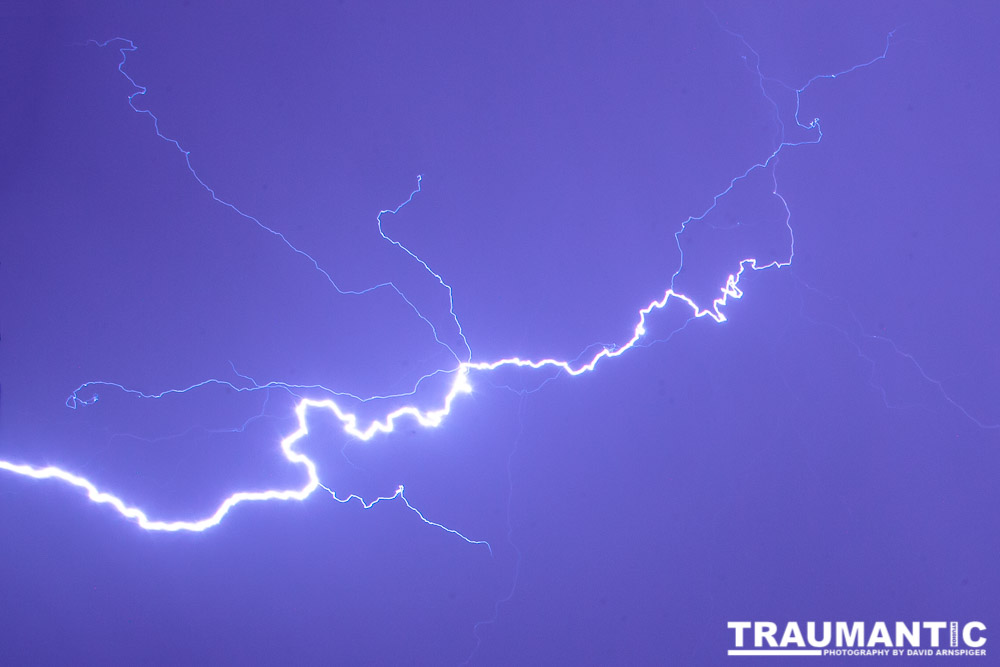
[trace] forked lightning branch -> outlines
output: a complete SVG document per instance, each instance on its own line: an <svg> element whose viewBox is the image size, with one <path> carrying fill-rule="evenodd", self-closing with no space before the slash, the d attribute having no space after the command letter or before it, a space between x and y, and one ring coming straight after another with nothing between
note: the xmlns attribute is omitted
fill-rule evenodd
<svg viewBox="0 0 1000 667"><path fill-rule="evenodd" d="M346 407L347 401L330 398L302 398L295 409L298 428L277 443L284 457L302 470L305 480L297 488L238 491L227 498L214 510L197 519L162 519L149 517L145 511L86 479L57 466L37 467L29 463L0 460L0 469L28 478L59 481L81 489L92 502L113 508L122 516L149 531L203 531L218 524L236 505L267 501L302 501L321 488L341 502L359 500L367 508L379 501L399 498L424 521L477 544L485 544L428 520L407 502L401 485L392 494L369 502L353 495L342 498L322 482L316 464L296 448L297 442L309 432L309 414L319 410L335 415L347 435L365 441L391 433L402 423L428 428L439 427L472 389L475 377L508 367L554 370L571 378L594 371L602 361L620 357L648 337L647 318L651 313L672 306L689 313L687 321L706 318L717 324L725 322L724 308L730 300L742 298L741 279L747 272L788 267L795 257L794 237L789 206L778 190L776 167L779 156L789 149L821 142L823 135L818 119L800 121L801 96L815 80L835 78L872 65L886 58L893 33L887 36L884 50L870 60L840 72L817 75L798 88L786 87L795 97L793 121L808 138L797 141L786 140L780 106L766 92L758 54L740 36L730 32L755 56L753 61L747 60L749 74L757 79L761 93L774 110L776 124L782 133L771 153L731 179L727 187L713 196L707 209L682 221L675 236L680 254L680 263L663 295L638 309L630 339L612 346L605 345L587 359L574 361L552 358L530 359L515 357L493 360L476 360L456 314L451 286L413 251L386 235L382 229L382 214L399 212L421 189L419 176L416 190L400 206L380 212L376 219L381 237L417 262L446 290L450 314L466 347L462 355L449 347L456 360L453 368L435 371L418 380L412 391L401 396L413 396L424 379L443 372L452 378L445 393L428 407L407 404L366 423ZM765 174L774 187L767 195L775 197L782 207L788 243L785 257L746 257L733 264L731 273L722 280L716 296L704 304L674 289L675 280L685 265L680 239L689 226L700 222L742 181L754 174ZM437 336L437 329L413 304L397 286L389 282L358 291L341 290L329 271L308 253L292 244L284 235L223 198L199 176L192 163L191 154L175 139L161 134L158 116L138 103L147 91L126 70L127 58L138 49L129 39L117 38L88 44L103 48L116 48L121 55L117 70L134 88L127 101L133 112L148 117L156 136L175 148L196 183L216 202L273 237L285 248L312 265L339 294L360 298L377 289L392 289ZM205 380L186 389L170 389L151 396L109 381L86 382L66 400L70 408L85 407L97 402L97 396L80 397L76 394L86 386L107 385L150 400L172 393L185 393L213 383L234 386L222 380Z"/></svg>

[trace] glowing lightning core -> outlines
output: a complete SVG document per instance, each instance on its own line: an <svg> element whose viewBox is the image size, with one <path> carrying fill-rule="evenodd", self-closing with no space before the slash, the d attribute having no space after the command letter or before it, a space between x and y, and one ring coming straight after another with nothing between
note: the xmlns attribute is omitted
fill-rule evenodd
<svg viewBox="0 0 1000 667"><path fill-rule="evenodd" d="M198 176L191 164L190 155L177 141L160 133L158 119L151 111L135 107L134 99L147 91L124 71L127 54L137 49L131 41L118 38L104 42L90 42L103 47L117 40L123 43L118 70L136 89L128 98L133 111L152 118L156 135L175 146L184 156L189 171L212 198L281 240L291 251L304 257L342 294L360 295L382 287L392 288L432 330L436 341L452 353L457 363L454 369L436 371L421 378L416 384L441 371L454 376L439 408L424 410L412 405L403 406L362 426L357 415L346 410L333 399L301 399L295 409L299 428L281 440L281 450L288 461L304 468L308 481L299 489L237 492L227 498L210 516L194 521L153 521L140 509L97 487L87 479L53 466L37 467L0 460L0 469L35 479L57 479L86 491L88 498L96 503L110 505L123 516L149 531L203 531L218 524L232 508L244 502L279 500L303 500L321 487L339 502L360 501L366 509L381 501L399 498L425 522L460 537L470 543L491 546L484 541L470 539L458 532L427 519L405 499L403 486L399 486L393 495L366 502L355 494L342 499L320 482L314 462L294 448L295 443L308 433L308 412L314 409L330 411L341 421L344 433L366 442L379 433L391 433L399 419L407 416L423 427L438 427L450 413L456 397L471 392L470 374L510 367L539 369L550 367L574 377L594 370L601 359L618 357L635 346L646 334L646 318L655 310L664 309L671 300L686 304L692 313L689 320L707 317L720 324L727 319L721 310L731 299L740 299L743 295L739 283L747 268L758 270L788 266L794 258L794 241L787 202L778 192L776 181L772 192L783 204L790 241L788 258L759 264L756 258L741 259L737 271L727 277L718 297L706 308L702 308L691 298L674 290L674 281L683 266L683 250L680 265L663 296L640 309L632 337L621 346L604 346L587 361L577 363L549 358L531 360L514 357L491 361L472 361L472 354L455 312L451 287L418 256L382 231L381 214L398 212L420 189L419 177L416 191L396 209L379 213L378 228L383 238L406 252L448 290L450 312L466 348L467 360L463 361L451 347L441 341L435 327L393 283L385 283L358 291L342 290L312 256L296 247L282 234L224 200ZM778 119L782 134L781 142L768 157L731 180L727 188L713 197L711 206L700 215L687 218L675 236L680 250L680 238L689 223L704 219L736 184L754 172L769 168L785 148L818 143L823 137L818 118L804 124L798 118L801 94L815 81L822 78L833 78L870 65L886 57L892 36L890 32L883 53L867 62L838 73L816 76L794 92L796 97L794 120L799 127L816 133L813 138L797 142L785 142L783 123ZM742 41L756 59L754 69L764 95L777 109L777 105L764 90L765 78L759 69L759 55L738 35L731 33ZM92 403L98 398L84 399L77 393L89 385L111 383L87 383L76 390L66 401L71 408ZM222 381L210 380L184 390L174 390L151 396L116 385L120 389L145 397L156 397ZM278 383L264 386L291 386Z"/></svg>

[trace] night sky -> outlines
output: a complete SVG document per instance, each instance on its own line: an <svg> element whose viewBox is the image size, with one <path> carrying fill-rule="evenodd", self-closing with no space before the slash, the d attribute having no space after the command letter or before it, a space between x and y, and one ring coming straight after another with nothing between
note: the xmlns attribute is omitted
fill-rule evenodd
<svg viewBox="0 0 1000 667"><path fill-rule="evenodd" d="M428 3L118 3L100 2L5 3L0 11L0 461L76 474L159 522L209 518L233 492L302 489L309 476L281 452L301 399L333 399L364 426L403 406L439 410L462 362L557 359L577 367L630 344L641 310L672 288L712 314L698 317L680 297L649 314L637 344L576 377L554 368L467 370L470 386L436 428L404 416L366 442L349 435L330 410L314 408L293 448L315 464L320 486L303 500L243 502L204 532L147 530L69 483L0 471L0 663L83 665L727 665L763 659L731 656L731 621L982 621L989 631L999 623L1000 263L997 7L988 2ZM727 302L716 315L712 302L750 257Z"/></svg>

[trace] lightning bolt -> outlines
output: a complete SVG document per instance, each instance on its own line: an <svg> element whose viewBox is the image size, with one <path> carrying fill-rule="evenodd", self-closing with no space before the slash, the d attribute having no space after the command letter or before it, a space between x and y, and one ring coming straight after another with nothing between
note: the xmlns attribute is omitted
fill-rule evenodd
<svg viewBox="0 0 1000 667"><path fill-rule="evenodd" d="M376 219L380 236L421 265L447 292L450 317L463 344L460 351L442 341L437 328L392 281L359 290L344 290L313 256L294 245L286 236L224 199L197 174L188 151L178 141L161 133L158 116L136 104L147 91L125 71L128 55L138 49L132 41L122 38L87 43L103 48L116 43L121 56L117 69L134 88L127 101L135 113L150 117L156 136L179 150L194 180L218 203L252 223L311 264L339 294L358 297L379 289L393 290L429 328L435 341L449 351L456 364L450 368L438 369L419 378L411 391L393 395L361 397L322 386L306 386L275 382L261 383L237 373L250 383L249 387L214 378L187 387L148 394L111 382L95 381L82 384L66 399L66 405L74 409L95 403L99 397L91 388L110 387L147 400L189 392L208 385L223 385L240 392L280 388L299 398L295 411L298 428L280 441L281 452L289 462L301 467L307 477L301 488L237 492L227 497L211 515L197 520L151 520L144 511L95 486L91 481L54 466L40 467L0 460L0 469L38 480L58 480L82 490L93 503L108 505L125 518L150 531L204 531L216 525L238 504L268 501L302 501L321 488L339 503L359 502L367 509L382 501L400 500L424 522L474 544L493 549L486 541L473 539L428 519L406 499L402 484L391 494L368 502L356 495L341 497L321 483L315 462L296 449L296 443L309 432L309 413L321 410L335 415L346 434L362 442L394 431L402 420L409 421L427 429L442 425L459 399L473 390L472 377L505 368L553 369L558 374L577 376L594 371L602 360L617 358L633 348L658 341L647 341L647 317L673 303L691 312L685 323L706 318L720 324L726 321L725 306L744 295L739 283L748 272L790 266L795 256L789 205L778 191L775 165L783 151L807 144L817 144L824 138L818 117L805 122L800 119L801 96L816 80L835 79L886 59L894 33L887 34L884 51L873 59L840 72L815 76L797 90L763 75L759 56L741 36L722 27L744 44L753 59L743 58L760 85L761 92L774 108L780 136L772 153L732 179L701 214L684 219L674 237L682 259L663 295L638 309L631 337L624 343L600 346L594 354L573 360L506 358L495 360L475 360L456 312L452 287L418 255L383 231L382 215L397 213L420 192L422 179L418 176L416 188L397 208L380 211ZM773 187L770 193L780 201L789 238L788 257L778 259L743 258L734 272L727 276L716 297L705 307L676 289L676 279L685 267L681 237L691 224L703 221L738 184L756 173L770 173ZM450 385L433 410L405 404L379 418L365 422L345 407L345 399L362 402L413 396L425 380L440 375L451 375ZM795 95L794 123L811 136L800 141L785 141L785 127L778 104L768 93L764 83L782 86ZM323 400L298 396L299 391L323 391L332 397Z"/></svg>

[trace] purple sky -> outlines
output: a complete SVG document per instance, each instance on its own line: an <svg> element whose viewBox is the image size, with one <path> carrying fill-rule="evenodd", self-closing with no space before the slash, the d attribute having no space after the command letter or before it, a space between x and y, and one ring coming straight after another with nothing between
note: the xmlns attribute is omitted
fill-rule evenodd
<svg viewBox="0 0 1000 667"><path fill-rule="evenodd" d="M234 492L302 488L307 475L281 455L299 400L332 398L367 424L404 405L439 408L461 362L551 358L579 364L630 343L640 310L672 288L706 309L747 257L783 266L744 272L719 324L675 298L651 315L636 346L575 378L551 369L468 371L472 389L436 429L402 417L393 432L359 442L328 411L314 410L295 448L316 464L319 482L342 498L378 499L405 485L405 499L337 503L322 487L303 501L243 503L205 533L147 531L68 484L0 471L0 664L703 665L735 663L729 620L998 621L1000 386L997 83L998 10L989 4L904 3L377 3L218 5L48 2L0 8L4 123L0 143L0 461L69 470L158 520L201 520Z"/></svg>

